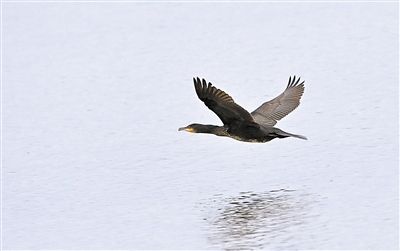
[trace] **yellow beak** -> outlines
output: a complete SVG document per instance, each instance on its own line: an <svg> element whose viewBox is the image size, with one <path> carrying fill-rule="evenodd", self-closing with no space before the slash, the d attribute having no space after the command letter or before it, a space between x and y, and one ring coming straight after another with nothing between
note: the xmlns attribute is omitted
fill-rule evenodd
<svg viewBox="0 0 400 251"><path fill-rule="evenodd" d="M194 131L192 127L182 127L177 130L179 131L184 131L182 130L193 133Z"/></svg>

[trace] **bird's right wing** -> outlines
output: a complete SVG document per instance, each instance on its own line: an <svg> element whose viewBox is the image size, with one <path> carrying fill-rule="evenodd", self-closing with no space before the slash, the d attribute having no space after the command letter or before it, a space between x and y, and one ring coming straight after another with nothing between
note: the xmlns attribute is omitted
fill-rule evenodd
<svg viewBox="0 0 400 251"><path fill-rule="evenodd" d="M304 81L299 84L301 78L298 78L296 82L296 78L294 75L293 79L289 78L287 87L284 92L275 98L269 101L264 103L258 108L251 113L255 121L255 122L269 126L273 126L281 119L287 115L299 106L302 95L304 91Z"/></svg>
<svg viewBox="0 0 400 251"><path fill-rule="evenodd" d="M202 82L198 77L193 79L195 88L197 95L201 101L220 118L224 125L228 125L232 123L240 121L243 122L249 122L250 125L258 126L254 121L252 117L249 112L234 102L231 96L219 89L215 87L210 83L207 84L206 80L202 79Z"/></svg>

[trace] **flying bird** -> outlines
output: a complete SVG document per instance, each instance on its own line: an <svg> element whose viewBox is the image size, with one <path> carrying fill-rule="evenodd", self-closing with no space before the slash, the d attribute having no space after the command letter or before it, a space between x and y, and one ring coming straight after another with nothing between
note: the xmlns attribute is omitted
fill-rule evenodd
<svg viewBox="0 0 400 251"><path fill-rule="evenodd" d="M288 85L282 94L271 100L264 103L254 111L250 113L235 102L230 95L219 89L213 86L211 82L207 83L205 79L193 78L196 94L201 101L221 119L223 126L194 124L179 128L179 131L186 131L194 133L205 133L229 137L239 141L250 142L259 142L264 143L276 138L294 137L306 140L308 139L304 136L289 133L275 127L274 126L277 122L287 115L299 106L302 95L304 91L304 81L300 83L300 78L293 77L289 77Z"/></svg>

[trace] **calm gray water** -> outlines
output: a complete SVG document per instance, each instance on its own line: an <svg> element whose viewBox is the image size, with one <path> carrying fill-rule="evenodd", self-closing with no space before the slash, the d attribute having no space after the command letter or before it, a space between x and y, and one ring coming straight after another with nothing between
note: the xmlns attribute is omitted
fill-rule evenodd
<svg viewBox="0 0 400 251"><path fill-rule="evenodd" d="M212 249L221 250L244 249L399 249L399 102L399 3L95 3L3 2L2 7L2 32L2 249ZM281 93L293 74L305 80L306 90L299 108L276 125L283 130L307 136L308 141L290 138L259 144L244 143L227 138L178 132L178 128L192 123L221 124L219 120L195 95L191 77L203 77L231 95L239 104L250 111Z"/></svg>

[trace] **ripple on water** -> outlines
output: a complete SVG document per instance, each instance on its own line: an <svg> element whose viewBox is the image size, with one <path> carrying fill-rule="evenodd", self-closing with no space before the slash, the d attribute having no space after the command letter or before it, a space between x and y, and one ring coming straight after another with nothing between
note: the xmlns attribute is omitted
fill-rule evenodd
<svg viewBox="0 0 400 251"><path fill-rule="evenodd" d="M204 206L204 219L206 222L205 230L208 235L209 243L212 248L229 250L238 249L286 249L299 247L299 242L303 242L305 246L313 240L312 231L305 231L311 227L310 223L318 216L312 213L313 204L317 202L314 195L292 190L287 190L281 189L267 192L257 193L252 191L239 193L239 195L227 198L220 195L216 195L200 205Z"/></svg>

